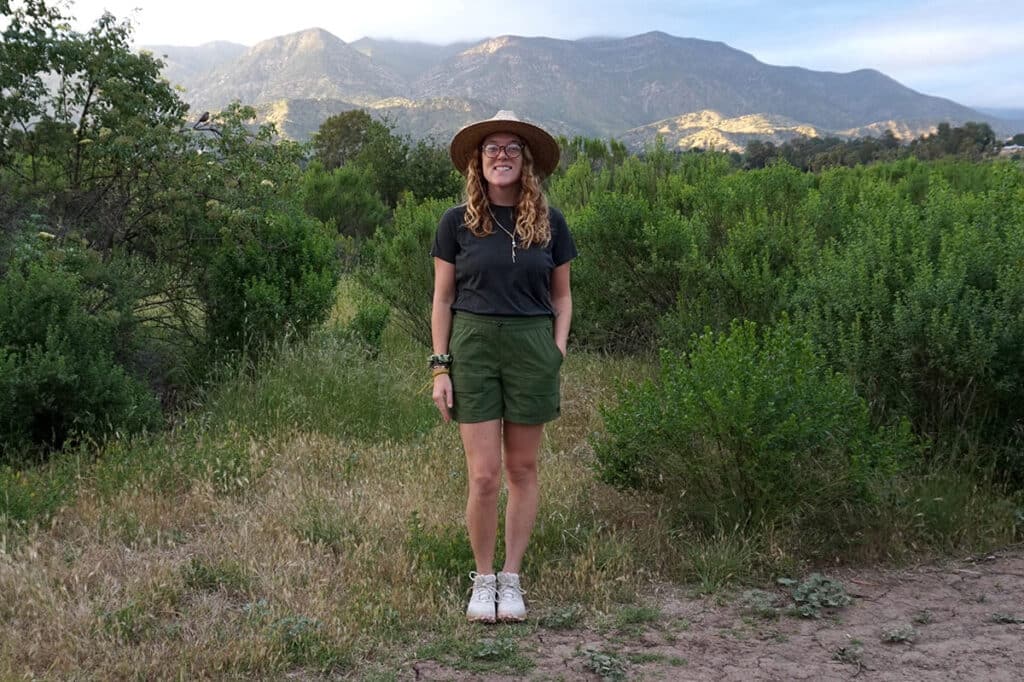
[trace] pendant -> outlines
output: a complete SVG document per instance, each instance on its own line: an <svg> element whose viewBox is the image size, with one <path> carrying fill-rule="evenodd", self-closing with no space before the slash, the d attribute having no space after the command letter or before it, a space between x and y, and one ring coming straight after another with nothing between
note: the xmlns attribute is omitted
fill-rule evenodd
<svg viewBox="0 0 1024 682"><path fill-rule="evenodd" d="M511 241L512 241L512 247L511 245L512 250L511 252L513 264L514 263L516 262L516 242L514 236Z"/></svg>

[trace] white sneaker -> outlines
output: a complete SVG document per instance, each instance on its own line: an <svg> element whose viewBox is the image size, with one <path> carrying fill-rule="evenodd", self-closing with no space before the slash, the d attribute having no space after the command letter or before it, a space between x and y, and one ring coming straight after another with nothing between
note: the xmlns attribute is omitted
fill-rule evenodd
<svg viewBox="0 0 1024 682"><path fill-rule="evenodd" d="M472 593L466 613L468 621L491 623L495 623L496 578L494 574L483 575L473 571L469 575L473 582Z"/></svg>
<svg viewBox="0 0 1024 682"><path fill-rule="evenodd" d="M524 591L520 587L519 574L500 572L497 575L497 589L498 595L497 618L501 621L525 621L527 613L523 598Z"/></svg>

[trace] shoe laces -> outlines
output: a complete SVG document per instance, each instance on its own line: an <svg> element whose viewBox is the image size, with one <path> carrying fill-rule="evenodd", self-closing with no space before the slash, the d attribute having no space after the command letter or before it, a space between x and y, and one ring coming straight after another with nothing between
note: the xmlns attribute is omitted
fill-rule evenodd
<svg viewBox="0 0 1024 682"><path fill-rule="evenodd" d="M515 582L505 582L497 581L497 590L501 598L504 599L519 597L526 594L526 590L522 589L517 579Z"/></svg>
<svg viewBox="0 0 1024 682"><path fill-rule="evenodd" d="M489 602L495 602L497 595L497 583L496 579L492 582L478 581L477 578L483 578L485 574L481 574L475 571L471 571L468 576L473 580L472 593L472 598L479 601Z"/></svg>

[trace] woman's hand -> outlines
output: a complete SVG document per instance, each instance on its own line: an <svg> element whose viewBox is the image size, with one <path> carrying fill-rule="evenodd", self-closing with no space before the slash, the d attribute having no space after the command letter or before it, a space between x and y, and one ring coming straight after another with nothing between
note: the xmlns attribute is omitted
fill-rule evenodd
<svg viewBox="0 0 1024 682"><path fill-rule="evenodd" d="M453 390L450 376L447 374L440 374L433 379L433 400L441 415L446 423L451 420L450 410L453 406Z"/></svg>
<svg viewBox="0 0 1024 682"><path fill-rule="evenodd" d="M565 343L559 344L556 340L556 346L561 353L563 360L567 357L567 344Z"/></svg>

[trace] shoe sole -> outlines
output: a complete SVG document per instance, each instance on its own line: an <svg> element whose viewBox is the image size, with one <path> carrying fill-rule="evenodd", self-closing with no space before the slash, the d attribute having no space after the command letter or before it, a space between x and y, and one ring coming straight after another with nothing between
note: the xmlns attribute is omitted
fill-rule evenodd
<svg viewBox="0 0 1024 682"><path fill-rule="evenodd" d="M520 617L514 616L500 616L496 619L500 622L506 622L504 623L513 622L523 622L527 620L527 616L524 615Z"/></svg>
<svg viewBox="0 0 1024 682"><path fill-rule="evenodd" d="M497 622L497 619L494 617L486 618L488 617L473 617L467 616L467 621L473 623L493 624Z"/></svg>

